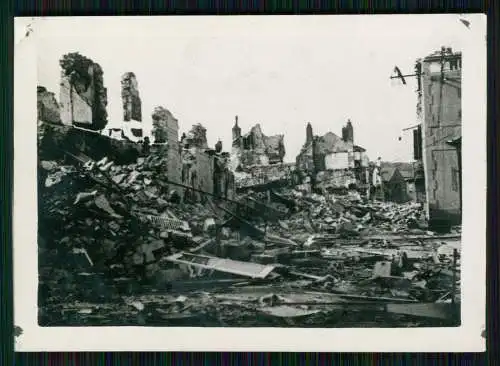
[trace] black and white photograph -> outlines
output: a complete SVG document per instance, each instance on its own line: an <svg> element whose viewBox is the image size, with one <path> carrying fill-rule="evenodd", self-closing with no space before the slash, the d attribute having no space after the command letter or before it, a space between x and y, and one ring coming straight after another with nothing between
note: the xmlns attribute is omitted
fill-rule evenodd
<svg viewBox="0 0 500 366"><path fill-rule="evenodd" d="M144 331L164 332L163 344L185 342L200 332L236 329L241 348L246 332L260 345L276 330L290 336L300 330L303 344L313 345L314 329L333 330L331 342L340 343L343 334L371 335L361 343L384 344L375 331L384 329L407 345L416 339L402 330L416 330L420 341L432 348L434 335L445 346L447 333L454 349L468 346L480 351L485 304L486 70L486 17L475 14L444 14L436 15L129 17L80 17L16 18L15 50L15 166L14 241L16 325L25 328L20 319L32 320L41 339L58 329L65 330L62 343L85 342L78 332L118 346L102 328L128 334L130 343L147 344ZM203 332L213 344L234 336ZM24 348L40 349L33 335ZM273 345L281 341L275 332Z"/></svg>

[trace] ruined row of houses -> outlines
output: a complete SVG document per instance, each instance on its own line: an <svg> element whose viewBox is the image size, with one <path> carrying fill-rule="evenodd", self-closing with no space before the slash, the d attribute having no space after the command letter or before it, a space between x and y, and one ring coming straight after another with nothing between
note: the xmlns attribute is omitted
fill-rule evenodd
<svg viewBox="0 0 500 366"><path fill-rule="evenodd" d="M142 105L136 77L132 72L124 73L121 81L123 109L123 121L114 127L108 127L107 102L107 91L103 83L103 73L100 65L77 53L69 53L60 60L61 75L59 103L56 99L54 93L48 91L42 86L37 86L38 106L38 122L71 127L72 131L78 131L78 139L74 139L82 149L87 145L107 150L110 155L116 153L112 150L127 145L134 145L139 150L143 149L161 154L166 162L163 168L168 174L169 181L187 186L220 197L230 198L234 197L234 176L229 168L229 153L222 151L221 141L213 148L209 148L206 137L206 130L200 125L196 125L179 139L179 121L165 108L161 106L155 107L151 114L153 127L152 131L144 131L142 120ZM183 195L190 195L194 190L186 190L174 185L172 189ZM150 134L153 141L149 141Z"/></svg>
<svg viewBox="0 0 500 366"><path fill-rule="evenodd" d="M424 203L429 220L450 222L459 221L461 213L461 53L454 53L448 47L417 61L415 67L417 82L417 114L419 122L414 131L414 163L398 163L370 162L364 148L354 143L354 125L349 119L339 136L331 131L322 136L314 135L311 123L305 126L306 139L294 163L284 163L285 149L283 134L266 136L258 123L243 135L236 115L232 133L231 153L223 152L220 140L213 149L208 146L205 127L196 125L179 139L179 122L166 108L159 106L152 111L152 148L159 146L168 153L168 172L172 180L206 191L230 197L238 187L255 187L275 182L295 185L310 182L317 187L324 189L354 186L368 192L376 183L376 175L382 186L378 198L400 202L412 200ZM123 139L139 142L147 139L142 122L141 102L136 76L130 72L123 74L122 81L123 120L121 127L107 128L107 92L103 85L103 74L99 65L78 54L67 54L61 61L60 103L56 102L54 94L38 86L38 119L53 123L58 123L94 131L113 139Z"/></svg>

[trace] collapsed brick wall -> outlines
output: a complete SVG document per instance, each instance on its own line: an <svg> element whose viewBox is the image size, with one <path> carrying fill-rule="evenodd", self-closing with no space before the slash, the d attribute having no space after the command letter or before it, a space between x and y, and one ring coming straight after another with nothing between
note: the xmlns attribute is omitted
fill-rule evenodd
<svg viewBox="0 0 500 366"><path fill-rule="evenodd" d="M47 91L45 87L39 86L37 88L37 120L60 124L61 120L59 106L54 93Z"/></svg>
<svg viewBox="0 0 500 366"><path fill-rule="evenodd" d="M172 114L172 113L165 108L161 106L157 106L153 111L152 115L153 127L152 134L154 139L154 143L167 143L171 146L176 146L179 140L178 131L179 130L178 121Z"/></svg>
<svg viewBox="0 0 500 366"><path fill-rule="evenodd" d="M228 164L229 160L229 156L224 156L224 154L219 154L214 156L214 172L213 176L214 188L214 194L218 197L223 197L229 199L233 199L235 191L235 178L233 173L229 168Z"/></svg>
<svg viewBox="0 0 500 366"><path fill-rule="evenodd" d="M319 188L332 189L349 188L350 185L356 185L357 183L355 172L351 170L335 170L323 171L318 173L315 178L316 187Z"/></svg>
<svg viewBox="0 0 500 366"><path fill-rule="evenodd" d="M75 52L64 55L60 61L61 69L60 97L61 109L61 117L63 124L69 125L74 124L78 126L93 130L103 130L107 124L107 90L104 86L103 81L103 71L99 64L95 63L86 57Z"/></svg>
<svg viewBox="0 0 500 366"><path fill-rule="evenodd" d="M208 147L207 139L206 134L206 128L205 128L200 124L195 124L197 125L193 125L191 129L188 133L185 139L184 143L190 146L195 147L202 149L207 149Z"/></svg>
<svg viewBox="0 0 500 366"><path fill-rule="evenodd" d="M184 195L185 199L192 201L202 202L208 197L232 199L235 193L235 176L228 166L229 155L225 153L217 154L210 151L194 148L189 149L185 148L181 152L182 162L182 184L207 193L208 195L186 189Z"/></svg>
<svg viewBox="0 0 500 366"><path fill-rule="evenodd" d="M153 124L153 129L152 133L154 138L154 144L152 149L155 153L167 155L167 165L165 168L170 181L177 183L182 183L182 160L179 146L179 142L178 129L179 131L178 121L172 114L172 113L162 106L156 106L152 114ZM182 198L184 195L184 188L170 184L169 191L176 191Z"/></svg>
<svg viewBox="0 0 500 366"><path fill-rule="evenodd" d="M274 182L280 182L292 186L299 184L299 181L295 164L275 164L271 165L262 165L243 168L242 171L237 173L235 184L236 188L243 188L266 184Z"/></svg>
<svg viewBox="0 0 500 366"><path fill-rule="evenodd" d="M313 154L312 139L311 142L306 144L296 158L296 165L297 169L308 174L314 172L315 165L314 164Z"/></svg>
<svg viewBox="0 0 500 366"><path fill-rule="evenodd" d="M214 158L203 152L197 150L195 160L196 162L195 167L197 174L198 179L197 181L199 189L205 192L214 193Z"/></svg>
<svg viewBox="0 0 500 366"><path fill-rule="evenodd" d="M284 135L279 135L267 136L263 134L260 124L257 124L251 128L250 132L243 136L238 136L239 132L235 134L235 139L233 142L233 154L237 156L233 161L237 161L237 165L245 166L274 164L283 162L285 154L284 139Z"/></svg>
<svg viewBox="0 0 500 366"><path fill-rule="evenodd" d="M121 83L122 87L123 116L124 121L128 121L133 120L138 121L142 121L141 99L140 99L137 80L135 74L132 72L126 72L122 77Z"/></svg>
<svg viewBox="0 0 500 366"><path fill-rule="evenodd" d="M166 165L164 168L165 174L168 178L169 181L180 184L183 183L181 177L182 169L182 165L181 156L178 147L166 144L153 144L151 147L151 154L159 155L165 157L166 157ZM185 190L181 187L176 185L170 184L167 189L170 192L174 191L178 193L180 197L183 197Z"/></svg>
<svg viewBox="0 0 500 366"><path fill-rule="evenodd" d="M142 147L138 144L128 141L123 141L112 139L94 132L82 130L71 126L58 126L49 124L39 121L38 126L38 156L39 160L54 160L58 161L68 159L65 155L64 151L77 155L81 152L95 160L100 160L105 157L119 164L129 164L135 161L140 154Z"/></svg>

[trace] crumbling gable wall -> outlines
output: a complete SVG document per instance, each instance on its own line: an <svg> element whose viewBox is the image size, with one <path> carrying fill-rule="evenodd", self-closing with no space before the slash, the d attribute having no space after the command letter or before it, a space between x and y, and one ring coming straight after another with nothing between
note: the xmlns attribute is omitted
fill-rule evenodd
<svg viewBox="0 0 500 366"><path fill-rule="evenodd" d="M235 177L233 172L229 168L229 153L222 153L214 155L214 170L213 179L214 189L213 193L218 197L223 197L229 199L234 198L235 190Z"/></svg>
<svg viewBox="0 0 500 366"><path fill-rule="evenodd" d="M202 149L207 149L208 147L207 139L206 134L206 128L204 127L200 124L195 124L197 125L193 125L191 129L188 133L186 137L186 143L193 147L199 148Z"/></svg>
<svg viewBox="0 0 500 366"><path fill-rule="evenodd" d="M240 137L235 141L233 141L233 153L235 156L233 159L233 168L239 165L243 166L264 165L282 163L285 155L284 139L284 135L265 136L263 133L259 123L251 128L250 132L245 135Z"/></svg>
<svg viewBox="0 0 500 366"><path fill-rule="evenodd" d="M181 157L179 149L178 124L178 120L173 117L172 113L165 108L158 105L154 110L152 114L153 124L153 131L154 143L153 150L157 151L168 156L166 169L168 173L169 180L175 183L181 183L182 166ZM169 190L176 190L182 197L184 194L184 190L180 187L172 185Z"/></svg>
<svg viewBox="0 0 500 366"><path fill-rule="evenodd" d="M305 144L307 145L303 146L299 154L297 155L296 160L296 166L298 170L306 173L310 173L314 172L313 148L312 139L311 137L311 142Z"/></svg>
<svg viewBox="0 0 500 366"><path fill-rule="evenodd" d="M195 124L187 134L184 134L181 142L182 174L182 180L183 184L218 197L231 198L234 194L234 175L229 168L229 154L222 152L222 146L220 142L216 145L216 149L209 149L206 136L206 129L200 124ZM185 198L197 201L203 201L207 196L197 192L186 190L185 194Z"/></svg>
<svg viewBox="0 0 500 366"><path fill-rule="evenodd" d="M165 108L161 106L157 106L153 111L152 116L153 128L152 132L153 138L153 143L167 143L173 147L178 145L179 138L178 133L179 128L178 124L178 120L172 115L172 113Z"/></svg>
<svg viewBox="0 0 500 366"><path fill-rule="evenodd" d="M46 122L60 124L61 120L59 108L59 104L58 104L54 93L47 91L45 87L41 86L37 86L37 119L40 121L44 121Z"/></svg>
<svg viewBox="0 0 500 366"><path fill-rule="evenodd" d="M101 160L104 156L118 164L129 164L135 162L140 153L141 149L140 145L132 142L112 139L97 132L89 131L64 125L57 126L39 121L38 128L38 156L40 160L62 160L66 158L64 151L78 156L81 152L95 160Z"/></svg>
<svg viewBox="0 0 500 366"><path fill-rule="evenodd" d="M82 127L93 130L103 130L107 124L107 90L104 86L103 81L103 72L99 64L95 63L86 57L76 52L64 55L60 61L61 69L60 97L61 109L61 117L63 124L69 125L73 124Z"/></svg>

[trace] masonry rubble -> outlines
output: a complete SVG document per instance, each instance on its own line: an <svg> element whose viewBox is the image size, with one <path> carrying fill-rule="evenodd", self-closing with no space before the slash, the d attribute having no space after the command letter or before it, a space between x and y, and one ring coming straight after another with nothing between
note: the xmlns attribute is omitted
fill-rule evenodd
<svg viewBox="0 0 500 366"><path fill-rule="evenodd" d="M345 162L357 181L356 168L362 168L362 148L355 149L351 122L342 129L342 139L332 135L314 136L310 123L306 129L306 145L296 164L283 163L284 150L283 135L266 137L258 124L242 137L237 118L233 130L232 154L224 152L221 140L212 148L208 146L205 126L197 124L179 138L179 122L168 109L158 105L153 112L153 142L147 148L131 141L117 141L91 131L102 126L106 114L78 100L90 95L102 101L101 72L91 60L73 54L62 62L63 70L74 70L62 78L70 95L61 99L61 124L57 119L54 97L43 88L38 88L39 156L38 167L40 278L39 298L47 299L40 307L40 324L77 324L83 318L86 324L115 325L123 323L124 319L144 325L157 323L215 325L273 325L318 326L326 322L342 326L366 326L375 317L384 319L384 324L456 325L460 291L460 227L452 234L442 236L429 231L422 204L412 202L404 204L380 201L366 197L343 170L324 168ZM124 97L124 117L134 119L134 98L138 102L133 75L125 77L129 94ZM80 129L77 121L92 122L93 128ZM310 174L309 165L322 168ZM74 111L68 126L68 110ZM328 148L331 144L347 148Z"/></svg>
<svg viewBox="0 0 500 366"><path fill-rule="evenodd" d="M103 79L103 72L101 66L90 59L76 52L64 55L60 61L61 69L60 95L61 113L61 119L63 124L77 126L87 128L91 130L102 130L107 124L107 90L104 86Z"/></svg>
<svg viewBox="0 0 500 366"><path fill-rule="evenodd" d="M156 151L129 164L118 164L105 157L99 161L87 160L85 154L68 155L66 160L41 160L39 168L47 177L40 184L40 217L41 283L54 299L63 297L60 289L50 283L64 278L65 288L85 288L76 298L106 298L112 285L128 310L143 317L144 324L153 321L152 314L164 320L203 318L217 316L228 321L247 314L268 314L270 323L319 324L324 317L336 314L340 306L361 314L367 300L372 303L369 311L388 313L404 322L450 321L441 310L460 289L451 283L457 260L453 255L458 235L441 237L427 231L421 205L413 203L403 204L367 200L354 190L336 194L307 192L297 187L281 187L268 193L250 191L225 200L197 189L204 199L200 200L186 196L180 201L171 196L169 171L164 169L168 155ZM172 295L167 299L168 307L148 302L137 291L137 287L169 290ZM78 316L90 319L107 310L86 306ZM67 258L65 268L54 268L55 256ZM46 319L57 318L54 305L44 310ZM258 287L251 296L245 295L245 286ZM98 281L88 286L81 286L78 281L92 281ZM73 306L81 312L83 307L80 302ZM199 286L210 286L202 294ZM422 302L426 307L415 310Z"/></svg>
<svg viewBox="0 0 500 366"><path fill-rule="evenodd" d="M38 120L57 124L61 124L61 119L60 115L59 106L54 93L50 92L43 86L37 86L37 116Z"/></svg>
<svg viewBox="0 0 500 366"><path fill-rule="evenodd" d="M284 139L284 135L280 134L271 136L265 136L259 123L253 126L247 134L241 135L241 129L238 124L238 116L236 116L234 125L232 131L233 136L232 149L232 159L233 171L241 167L256 165L265 165L283 163L283 159L285 155Z"/></svg>

